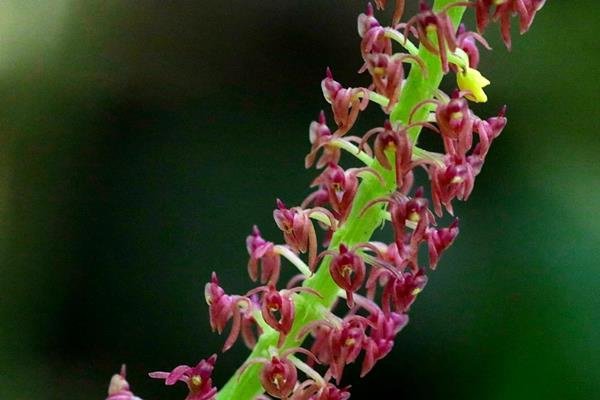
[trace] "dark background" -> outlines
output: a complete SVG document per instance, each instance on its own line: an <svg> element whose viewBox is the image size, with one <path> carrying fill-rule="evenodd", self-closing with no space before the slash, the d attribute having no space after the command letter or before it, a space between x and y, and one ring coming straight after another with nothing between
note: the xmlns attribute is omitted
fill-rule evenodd
<svg viewBox="0 0 600 400"><path fill-rule="evenodd" d="M319 85L325 66L331 65L339 81L352 86L366 85L368 78L354 74L361 64L355 18L364 9L364 1L46 1L12 0L0 4L0 399L103 399L110 376L126 361L133 390L144 399L177 399L186 396L183 384L170 390L144 376L148 371L192 364L218 350L224 338L211 334L202 289L212 270L218 270L224 287L231 292L247 291L245 237L256 222L268 238L280 238L270 218L275 196L295 205L307 194L313 172L302 169L309 123L325 105ZM480 69L492 82L487 105L474 107L480 116L493 115L502 104L509 104L509 125L492 150L469 203L458 205L462 232L411 311L411 322L399 337L394 352L363 380L356 379L356 370L350 372L354 398L450 399L590 399L600 390L599 317L600 173L598 127L598 76L597 5L591 1L549 1L525 37L514 36L513 52L508 53L499 41L497 25L487 31L495 51L483 54ZM214 380L220 386L247 355L246 349L239 345L220 357ZM369 129L383 121L377 107L369 106L357 129Z"/></svg>

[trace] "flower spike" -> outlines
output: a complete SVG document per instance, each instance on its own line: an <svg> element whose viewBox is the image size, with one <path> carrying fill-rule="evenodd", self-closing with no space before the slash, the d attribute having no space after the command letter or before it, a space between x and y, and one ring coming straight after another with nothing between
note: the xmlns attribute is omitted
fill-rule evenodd
<svg viewBox="0 0 600 400"><path fill-rule="evenodd" d="M278 244L265 240L255 225L246 239L249 278L259 285L242 295L226 294L214 272L205 290L212 330L221 333L231 325L222 351L230 349L240 335L253 354L238 370L238 379L229 382L219 394L219 399L349 400L348 388L338 388L347 365L360 361L361 377L370 372L376 363L391 352L395 338L409 321L408 313L429 279L427 274L436 268L444 252L453 244L459 232L457 217L449 226L438 227L436 219L454 213L453 201L468 199L491 146L507 124L504 107L496 116L479 118L468 103L488 101L484 90L490 83L479 71L480 58L479 45L489 49L488 43L480 34L490 21L499 21L503 40L510 47L510 17L519 17L521 32L526 31L545 0L478 0L468 1L435 0L433 7L420 0L418 14L400 24L406 1L396 0L391 27L380 24L371 3L357 21L362 65L359 72L368 72L372 81L364 87L346 87L336 80L328 67L320 85L325 99L331 106L335 128L330 128L323 110L309 126L310 147L303 166L319 170L311 184L312 191L299 206L289 208L278 198L272 216L286 243ZM214 400L217 392L211 378L216 359L216 354L194 367L182 365L169 372L152 372L151 377L163 379L168 386L182 380L189 388L188 400ZM385 116L383 124L360 135L353 133L359 114L372 101L379 105ZM130 391L124 373L115 376L107 400L139 400ZM443 151L438 154L420 146L419 133L424 128L437 133L443 141ZM281 256L301 272L291 278L284 289L280 289ZM463 11L474 5L479 34L459 23ZM381 243L369 239L377 228L391 222L393 237ZM438 88L445 74L456 79L457 89L449 95ZM343 167L342 149L362 163L360 168ZM417 169L426 170L429 188L414 186ZM389 4L386 0L374 0L378 10ZM309 344L299 347L309 335ZM303 362L296 353L307 356ZM347 307L336 305L344 300ZM261 368L247 368L260 363Z"/></svg>

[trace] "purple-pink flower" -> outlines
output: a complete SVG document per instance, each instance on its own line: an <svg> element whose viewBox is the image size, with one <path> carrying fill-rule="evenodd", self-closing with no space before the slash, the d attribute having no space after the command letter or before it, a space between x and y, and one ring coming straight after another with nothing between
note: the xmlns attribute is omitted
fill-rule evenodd
<svg viewBox="0 0 600 400"><path fill-rule="evenodd" d="M187 365L179 365L170 372L153 372L149 373L150 378L165 379L165 385L172 385L179 381L184 382L188 387L189 393L185 400L214 400L218 389L212 385L212 380L211 376L218 356L214 354L206 360L201 360L194 368Z"/></svg>

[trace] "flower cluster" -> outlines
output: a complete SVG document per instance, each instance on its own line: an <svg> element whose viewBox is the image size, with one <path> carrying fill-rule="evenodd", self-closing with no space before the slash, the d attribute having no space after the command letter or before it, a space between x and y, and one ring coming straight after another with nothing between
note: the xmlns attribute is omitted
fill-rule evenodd
<svg viewBox="0 0 600 400"><path fill-rule="evenodd" d="M305 167L319 170L311 185L314 189L299 206L289 207L277 198L272 216L284 239L280 245L265 239L256 225L246 240L249 278L260 285L241 295L225 293L215 272L204 290L212 330L220 334L228 330L222 351L227 351L240 339L254 352L222 392L224 399L346 400L350 397L349 388L341 386L346 365L361 362L361 377L370 372L376 363L391 352L396 336L408 324L410 308L427 283L427 271L435 269L443 253L451 246L459 233L458 219L454 217L453 202L468 200L492 143L498 137L507 123L504 107L496 116L483 119L474 113L469 102L484 102L488 99L483 89L490 83L477 69L480 57L478 44L490 48L480 34L491 20L499 20L506 45L510 46L510 17L515 14L520 17L522 33L527 30L544 0L478 0L473 3L441 1L442 7L432 7L420 0L418 13L401 24L405 2L396 0L392 26L381 26L371 5L357 18L363 64L359 72L368 72L371 81L364 87L346 87L336 80L329 67L321 84L325 100L331 104L332 126L323 110L309 126L310 151L305 159ZM169 372L152 372L150 377L163 379L168 386L180 380L188 385L188 400L213 400L217 394L211 376L216 360L215 354L194 367L182 365ZM457 88L449 95L437 89L439 82L424 84L428 95L415 100L404 94L414 70L424 83L436 67L440 75L455 75ZM350 135L360 114L371 103L378 104L385 115L383 124L360 135ZM479 33L473 32L450 17L450 10L474 5ZM445 151L437 154L417 146L418 131L427 129L438 135ZM122 372L111 387L109 400L134 400ZM369 240L373 229L389 221L394 235L387 243ZM345 150L365 165L355 168L344 168L339 163ZM280 283L281 269L289 263L300 271L288 283ZM417 186L415 170L426 170L427 183ZM439 226L448 214L454 220L446 226ZM234 389L237 384L250 388L241 394ZM386 1L376 1L377 8L384 8ZM246 381L255 379L257 387ZM426 248L428 257L420 256Z"/></svg>

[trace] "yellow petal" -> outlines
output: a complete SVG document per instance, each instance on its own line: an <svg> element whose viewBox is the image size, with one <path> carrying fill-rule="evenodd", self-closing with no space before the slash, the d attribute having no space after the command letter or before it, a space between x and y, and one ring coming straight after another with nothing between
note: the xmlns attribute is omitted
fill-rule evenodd
<svg viewBox="0 0 600 400"><path fill-rule="evenodd" d="M457 83L461 91L467 92L464 96L468 99L475 102L487 102L487 96L483 90L483 87L489 86L490 81L483 76L481 74L478 70L467 67L465 69L457 73Z"/></svg>

